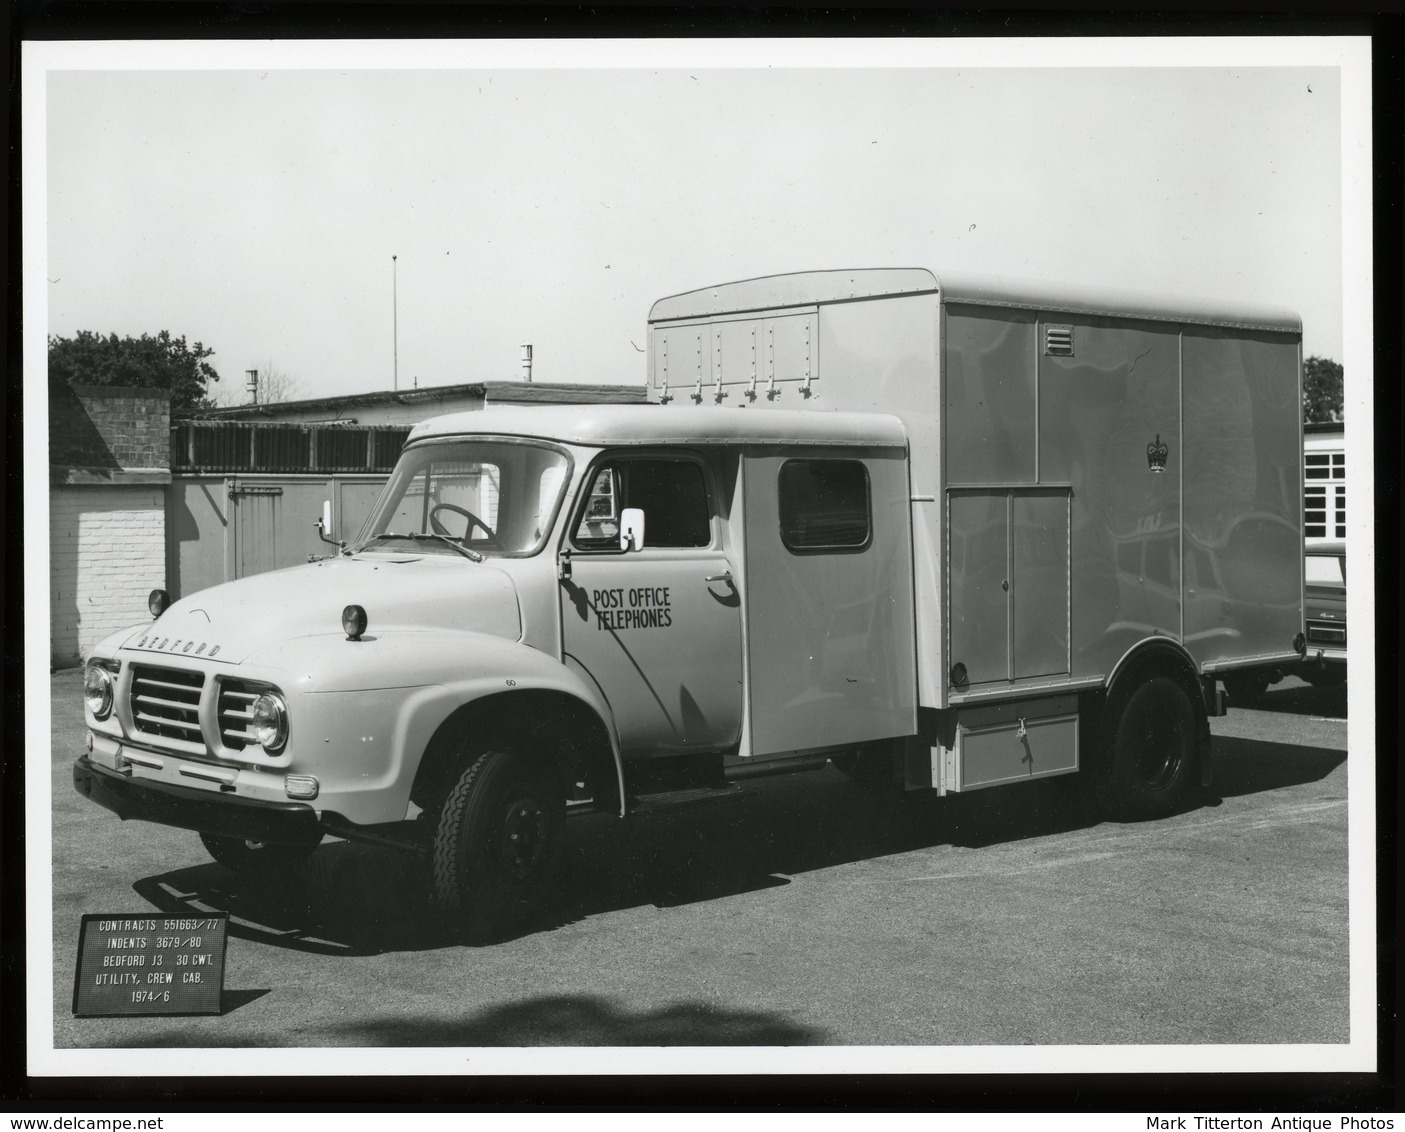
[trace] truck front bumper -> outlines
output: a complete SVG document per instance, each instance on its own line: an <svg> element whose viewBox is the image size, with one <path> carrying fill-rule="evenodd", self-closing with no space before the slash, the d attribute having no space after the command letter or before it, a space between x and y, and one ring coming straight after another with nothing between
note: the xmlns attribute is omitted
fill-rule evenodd
<svg viewBox="0 0 1405 1132"><path fill-rule="evenodd" d="M123 820L141 820L206 833L277 844L304 844L320 832L318 814L306 803L261 801L145 779L140 779L97 765L84 755L73 764L74 788L82 795L117 814Z"/></svg>

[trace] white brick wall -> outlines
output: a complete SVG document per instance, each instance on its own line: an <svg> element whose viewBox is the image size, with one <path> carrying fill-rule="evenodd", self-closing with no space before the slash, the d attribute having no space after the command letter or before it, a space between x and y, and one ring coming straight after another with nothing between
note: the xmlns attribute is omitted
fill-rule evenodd
<svg viewBox="0 0 1405 1132"><path fill-rule="evenodd" d="M86 656L94 645L115 630L150 619L146 600L151 589L165 586L165 489L161 486L53 486L50 493L51 655L56 664L71 664Z"/></svg>

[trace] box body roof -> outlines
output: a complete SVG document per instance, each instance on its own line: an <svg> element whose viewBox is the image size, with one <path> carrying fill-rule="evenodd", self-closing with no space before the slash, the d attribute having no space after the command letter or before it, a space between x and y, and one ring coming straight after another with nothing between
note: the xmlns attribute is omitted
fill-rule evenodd
<svg viewBox="0 0 1405 1132"><path fill-rule="evenodd" d="M975 304L1073 314L1101 315L1301 334L1301 320L1296 313L1286 309L1234 302L1216 302L1148 292L1140 293L1037 282L1005 277L934 273L921 268L814 271L764 277L703 288L658 300L650 310L650 324L729 314L908 294L937 293L943 302Z"/></svg>

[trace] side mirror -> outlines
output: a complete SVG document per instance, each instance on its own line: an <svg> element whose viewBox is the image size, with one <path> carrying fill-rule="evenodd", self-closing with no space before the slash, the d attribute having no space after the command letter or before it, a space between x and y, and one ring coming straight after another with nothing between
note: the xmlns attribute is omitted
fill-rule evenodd
<svg viewBox="0 0 1405 1132"><path fill-rule="evenodd" d="M332 530L332 509L330 500L324 500L321 517L314 523L322 541L327 542L340 548L344 545L333 537Z"/></svg>
<svg viewBox="0 0 1405 1132"><path fill-rule="evenodd" d="M624 508L621 513L620 524L620 549L627 551L644 549L645 523L645 514L641 508Z"/></svg>

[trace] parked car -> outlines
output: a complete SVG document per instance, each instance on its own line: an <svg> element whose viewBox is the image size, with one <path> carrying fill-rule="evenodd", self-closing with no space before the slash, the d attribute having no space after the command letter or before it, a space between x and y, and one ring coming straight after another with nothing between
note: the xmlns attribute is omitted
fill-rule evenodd
<svg viewBox="0 0 1405 1132"><path fill-rule="evenodd" d="M1305 606L1307 653L1298 675L1312 684L1323 687L1341 685L1346 679L1347 663L1346 562L1345 543L1340 540L1308 546L1305 563Z"/></svg>

